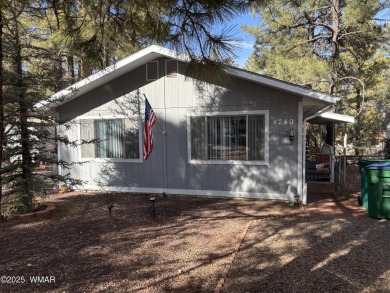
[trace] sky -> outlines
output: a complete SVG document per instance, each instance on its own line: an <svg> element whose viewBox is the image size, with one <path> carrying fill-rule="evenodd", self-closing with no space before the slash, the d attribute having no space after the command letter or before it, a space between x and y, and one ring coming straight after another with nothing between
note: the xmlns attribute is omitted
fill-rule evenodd
<svg viewBox="0 0 390 293"><path fill-rule="evenodd" d="M261 20L259 17L255 18L248 13L244 14L241 14L231 21L230 25L234 26L234 33L235 31L234 37L239 40L239 44L240 48L236 52L238 58L234 60L240 67L244 67L245 62L252 53L254 51L253 47L255 40L255 38L241 29L241 26L255 26L259 25Z"/></svg>

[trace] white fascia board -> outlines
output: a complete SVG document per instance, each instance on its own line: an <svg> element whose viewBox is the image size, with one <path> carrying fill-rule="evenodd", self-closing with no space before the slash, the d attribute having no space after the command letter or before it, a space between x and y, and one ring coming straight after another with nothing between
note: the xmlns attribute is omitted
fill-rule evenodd
<svg viewBox="0 0 390 293"><path fill-rule="evenodd" d="M353 123L355 122L355 118L352 116L350 116L342 114L330 112L325 112L321 114L320 117L336 121L341 122Z"/></svg>
<svg viewBox="0 0 390 293"><path fill-rule="evenodd" d="M49 104L56 106L58 106L98 87L146 63L155 59L163 56L182 61L189 61L189 59L186 55L169 49L154 45L152 45L128 57L121 60L114 64L70 86L52 95L49 100L37 104L37 108Z"/></svg>
<svg viewBox="0 0 390 293"><path fill-rule="evenodd" d="M311 98L333 104L340 100L340 98L324 93L296 85L269 77L253 73L239 69L232 68L228 68L227 72L232 76L245 79L253 82L265 85L284 91L292 93L297 95L306 97Z"/></svg>

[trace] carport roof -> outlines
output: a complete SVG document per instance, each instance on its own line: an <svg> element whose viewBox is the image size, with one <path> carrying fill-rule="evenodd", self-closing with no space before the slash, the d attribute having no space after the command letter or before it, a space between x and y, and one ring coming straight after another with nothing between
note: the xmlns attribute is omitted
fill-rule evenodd
<svg viewBox="0 0 390 293"><path fill-rule="evenodd" d="M315 124L325 124L330 122L339 123L354 123L354 119L355 120L353 116L349 116L347 115L330 112L325 112L319 115L307 121Z"/></svg>

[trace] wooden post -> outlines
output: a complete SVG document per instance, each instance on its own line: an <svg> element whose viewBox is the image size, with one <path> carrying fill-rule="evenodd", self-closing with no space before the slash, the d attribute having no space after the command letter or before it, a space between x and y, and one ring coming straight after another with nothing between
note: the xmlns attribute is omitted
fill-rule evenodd
<svg viewBox="0 0 390 293"><path fill-rule="evenodd" d="M342 172L341 164L342 160L342 156L340 155L338 159L338 177L337 181L338 179L337 194L340 195L341 195L341 191L342 179L341 170Z"/></svg>

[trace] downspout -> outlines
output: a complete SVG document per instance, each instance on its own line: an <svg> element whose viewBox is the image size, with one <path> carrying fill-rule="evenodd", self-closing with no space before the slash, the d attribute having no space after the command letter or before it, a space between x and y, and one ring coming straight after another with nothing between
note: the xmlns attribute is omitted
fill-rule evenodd
<svg viewBox="0 0 390 293"><path fill-rule="evenodd" d="M315 113L314 115L307 117L303 120L303 126L302 124L303 130L302 151L303 152L302 161L302 181L301 179L302 185L302 202L303 204L307 204L307 195L306 172L306 125L307 121L322 114L323 113L330 111L334 106L335 105L330 105Z"/></svg>

